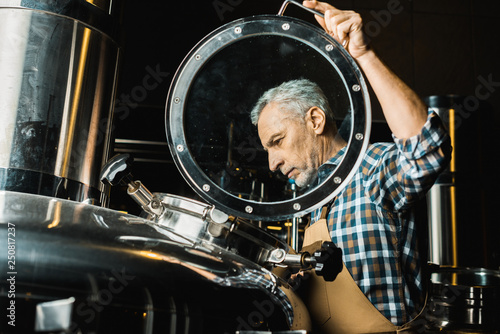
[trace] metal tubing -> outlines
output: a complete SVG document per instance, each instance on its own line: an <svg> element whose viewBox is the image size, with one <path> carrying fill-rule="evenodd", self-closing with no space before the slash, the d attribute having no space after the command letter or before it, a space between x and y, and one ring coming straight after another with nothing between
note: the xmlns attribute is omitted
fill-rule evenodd
<svg viewBox="0 0 500 334"><path fill-rule="evenodd" d="M284 12L286 9L289 3L291 3L313 14L321 17L324 18L324 14L318 11L306 7L297 1L291 0L286 0L282 5L278 13L279 16L283 16Z"/></svg>

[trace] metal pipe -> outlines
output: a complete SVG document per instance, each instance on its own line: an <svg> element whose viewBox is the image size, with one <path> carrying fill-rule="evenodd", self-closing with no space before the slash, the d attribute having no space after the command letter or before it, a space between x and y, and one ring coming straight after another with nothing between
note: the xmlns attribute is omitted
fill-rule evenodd
<svg viewBox="0 0 500 334"><path fill-rule="evenodd" d="M287 0L285 1L284 1L277 15L282 16L283 16L284 12L286 9L289 3L291 3L315 15L317 15L323 18L324 18L324 14L320 12L309 8L301 4L300 2L292 0Z"/></svg>

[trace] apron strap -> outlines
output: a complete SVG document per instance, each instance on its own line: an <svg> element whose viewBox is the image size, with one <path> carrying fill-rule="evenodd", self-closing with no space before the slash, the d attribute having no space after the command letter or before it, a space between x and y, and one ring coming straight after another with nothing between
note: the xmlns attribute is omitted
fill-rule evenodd
<svg viewBox="0 0 500 334"><path fill-rule="evenodd" d="M338 197L334 197L332 200L323 206L320 213L320 217L317 221L324 219L326 220L328 214L333 203L336 199ZM311 224L312 218L311 214L310 217L309 221L305 227L305 229L309 228Z"/></svg>
<svg viewBox="0 0 500 334"><path fill-rule="evenodd" d="M330 205L326 205L322 207L320 216L319 220L324 219L326 220L330 207Z"/></svg>

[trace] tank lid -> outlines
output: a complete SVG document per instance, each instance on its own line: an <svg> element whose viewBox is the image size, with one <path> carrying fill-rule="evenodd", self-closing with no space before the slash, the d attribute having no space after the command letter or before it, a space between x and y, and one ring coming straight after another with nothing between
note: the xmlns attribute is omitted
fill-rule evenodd
<svg viewBox="0 0 500 334"><path fill-rule="evenodd" d="M253 220L275 221L301 216L332 200L350 180L354 171L359 165L368 144L371 119L371 113L368 90L358 66L344 48L317 26L295 18L280 16L264 15L240 19L222 26L201 40L185 58L175 75L170 88L166 105L166 130L169 147L178 168L185 179L198 195L224 212ZM339 164L326 180L314 186L299 188L280 173L270 173L267 155L262 146L255 127L250 121L250 112L261 95L267 90L289 80L301 78L308 79L318 84L328 98L338 124L339 132L347 143L345 153Z"/></svg>

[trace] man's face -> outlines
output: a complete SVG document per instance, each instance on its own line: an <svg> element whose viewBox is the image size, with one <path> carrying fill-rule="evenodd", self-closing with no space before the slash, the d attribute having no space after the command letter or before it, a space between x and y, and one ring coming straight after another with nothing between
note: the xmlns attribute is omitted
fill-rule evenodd
<svg viewBox="0 0 500 334"><path fill-rule="evenodd" d="M278 105L274 103L270 103L262 110L258 123L258 133L262 144L268 153L269 167L271 171L276 171L279 169L283 174L289 178L294 179L295 183L300 187L306 186L316 179L317 174L317 170L321 163L318 154L319 150L315 135L311 128L307 122L292 116L286 110L280 109Z"/></svg>

